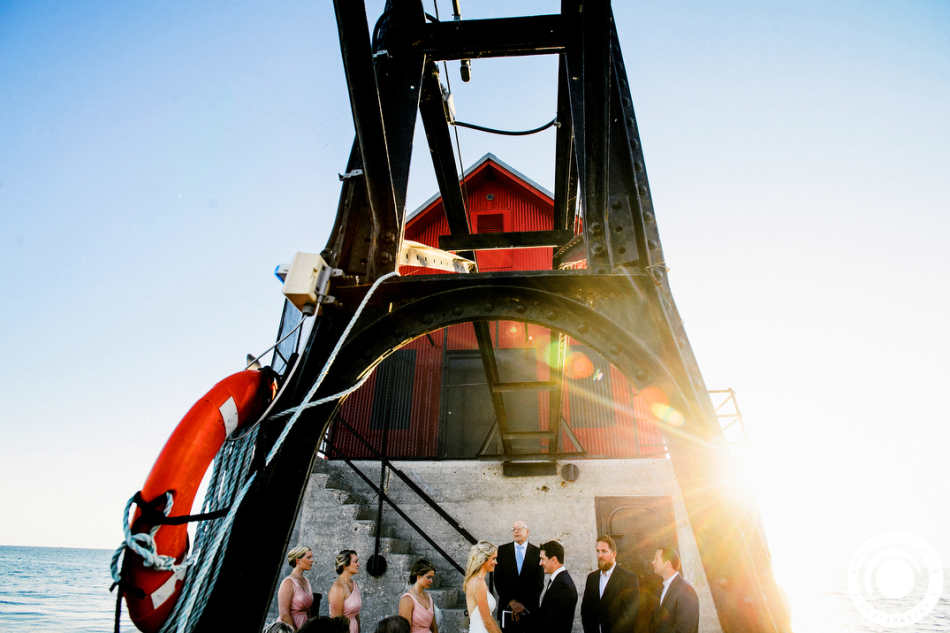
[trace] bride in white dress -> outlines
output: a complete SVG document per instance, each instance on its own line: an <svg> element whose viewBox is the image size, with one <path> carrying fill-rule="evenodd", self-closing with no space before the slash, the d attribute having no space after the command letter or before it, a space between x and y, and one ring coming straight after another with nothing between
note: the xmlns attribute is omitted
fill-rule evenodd
<svg viewBox="0 0 950 633"><path fill-rule="evenodd" d="M466 602L470 618L469 633L501 633L499 627L492 614L496 606L496 601L488 589L485 579L486 574L493 571L497 562L497 547L486 541L480 541L471 548L464 582Z"/></svg>

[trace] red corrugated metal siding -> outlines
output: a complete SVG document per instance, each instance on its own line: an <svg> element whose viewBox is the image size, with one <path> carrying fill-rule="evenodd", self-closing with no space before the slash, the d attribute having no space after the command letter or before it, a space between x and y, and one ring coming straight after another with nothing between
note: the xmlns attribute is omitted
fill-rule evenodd
<svg viewBox="0 0 950 633"><path fill-rule="evenodd" d="M424 336L405 345L402 349L415 351L415 370L413 378L410 425L408 429L393 429L389 431L387 454L393 457L415 457L436 456L438 450L439 418L442 372L442 356L441 341L434 337L435 346ZM376 449L381 450L383 430L371 428L375 383L374 376L362 387L351 395L343 404L341 415L354 429ZM337 429L333 443L351 457L369 457L371 453L346 430Z"/></svg>
<svg viewBox="0 0 950 633"><path fill-rule="evenodd" d="M492 176L488 176L477 188L469 192L469 209L471 213L494 210L502 211L509 214L508 225L511 231L537 231L553 229L553 204L547 208L539 208L516 190L513 186L500 182ZM516 249L507 251L511 258L510 267L496 269L521 270L543 270L551 268L551 259L553 255L553 247L535 249ZM493 196L493 200L488 200L489 195Z"/></svg>
<svg viewBox="0 0 950 633"><path fill-rule="evenodd" d="M572 408L569 390L566 386L561 396L563 416L591 456L632 456L638 454L637 446L663 443L656 419L620 372L601 358L592 358L594 364L603 368L600 379L573 387L588 395L574 404L583 408L585 419L583 429L571 422ZM388 454L394 457L428 457L438 455L443 350L465 350L478 349L472 324L467 323L450 327L431 335L435 346L425 337L410 342L402 349L415 350L411 419L408 429L390 430ZM505 214L504 225L507 231L539 231L553 229L553 204L541 205L519 192L517 186L499 180L489 171L478 185L469 188L467 201L471 225L475 231L479 213L495 211ZM504 321L491 323L490 330L495 349L536 348L537 381L550 380L548 352L552 337L548 329L532 324ZM371 428L375 380L374 375L363 387L348 398L342 408L342 416L375 447L380 448L382 430ZM480 270L541 270L550 268L553 248L538 249L515 249L490 253L496 257L480 258ZM406 239L437 247L439 236L450 232L439 202L431 213L415 218L406 228ZM348 456L367 457L370 453L345 431L337 431L335 442ZM549 430L549 393L538 392L539 430ZM404 275L438 274L442 271L403 265L399 272ZM568 353L591 353L577 342L568 339ZM640 455L665 456L662 447L640 448ZM570 441L565 434L562 441L566 451L571 449ZM579 262L577 268L586 268L586 262Z"/></svg>

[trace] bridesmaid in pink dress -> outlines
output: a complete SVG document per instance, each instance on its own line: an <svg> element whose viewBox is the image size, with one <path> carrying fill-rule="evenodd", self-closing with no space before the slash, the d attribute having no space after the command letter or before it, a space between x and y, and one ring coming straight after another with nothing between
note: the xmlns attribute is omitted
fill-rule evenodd
<svg viewBox="0 0 950 633"><path fill-rule="evenodd" d="M359 615L362 604L358 584L351 578L359 572L359 558L354 550L343 550L337 555L335 569L338 577L331 587L328 593L329 611L330 618L343 615L350 619L350 633L360 633L360 619Z"/></svg>
<svg viewBox="0 0 950 633"><path fill-rule="evenodd" d="M294 632L310 618L310 611L313 601L313 596L309 582L302 573L311 569L313 561L313 554L309 547L299 546L288 552L288 561L293 570L291 574L282 581L278 593L278 605L281 621L293 627Z"/></svg>
<svg viewBox="0 0 950 633"><path fill-rule="evenodd" d="M410 589L401 598L399 604L399 615L406 619L411 625L411 633L438 633L438 628L435 619L435 611L433 599L425 590L431 587L434 581L435 567L428 561L424 559L419 559L411 566L409 579Z"/></svg>

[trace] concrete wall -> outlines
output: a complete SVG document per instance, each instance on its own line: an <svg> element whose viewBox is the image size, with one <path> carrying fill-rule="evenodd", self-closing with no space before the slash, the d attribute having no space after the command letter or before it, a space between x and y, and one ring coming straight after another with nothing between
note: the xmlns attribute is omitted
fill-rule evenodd
<svg viewBox="0 0 950 633"><path fill-rule="evenodd" d="M405 462L395 463L474 536L499 544L511 541L511 523L520 518L530 526L530 542L537 544L554 538L565 546L566 565L582 593L585 576L596 568L595 540L597 533L594 498L606 496L672 496L684 577L696 588L700 602L700 632L709 633L721 631L681 494L669 459L601 460L560 462L558 468L573 462L581 471L575 482L564 482L559 475L539 477L503 477L501 463L473 461ZM358 550L364 561L373 553L372 528L355 520L370 515L366 502L375 498L369 488L342 463L329 464L339 482L352 492L353 504L340 505L323 486L312 483L298 517L297 537L291 544L304 543L314 548L316 562L311 580L314 590L325 593L333 579L332 560L334 552L345 547ZM385 615L393 613L405 583L405 567L421 554L443 569L447 567L443 559L387 505L383 520L402 541L408 541L412 555L387 557L397 569L376 580L362 573L358 578L364 590L364 609ZM464 568L470 545L397 477L389 475L386 493ZM356 463L374 481L378 481L378 464L371 462ZM460 578L456 573L441 573L443 586L459 583ZM365 631L372 632L372 621L363 620ZM579 604L574 630L580 633ZM345 507L362 503L362 510Z"/></svg>

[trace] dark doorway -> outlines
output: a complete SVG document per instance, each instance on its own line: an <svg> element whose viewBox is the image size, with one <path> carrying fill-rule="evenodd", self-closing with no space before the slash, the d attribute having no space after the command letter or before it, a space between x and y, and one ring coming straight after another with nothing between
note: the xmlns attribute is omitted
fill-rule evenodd
<svg viewBox="0 0 950 633"><path fill-rule="evenodd" d="M618 564L637 575L641 594L641 605L636 632L645 631L662 585L662 579L653 572L652 561L658 547L670 546L679 551L672 501L670 496L621 496L617 497L595 497L596 520L599 534L609 534L616 541L618 550Z"/></svg>
<svg viewBox="0 0 950 633"><path fill-rule="evenodd" d="M449 458L475 458L496 419L479 350L450 350L445 352L445 363L443 379L444 391L444 405L442 411L441 456ZM504 382L536 381L538 373L536 352L533 348L494 349L500 380ZM539 397L537 393L524 392L520 393L504 393L503 398L510 431L536 431L540 430L539 413ZM512 440L512 447L520 452L540 451L540 440ZM489 453L502 451L498 439L486 449Z"/></svg>

